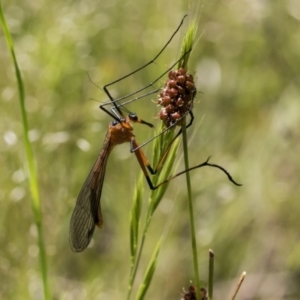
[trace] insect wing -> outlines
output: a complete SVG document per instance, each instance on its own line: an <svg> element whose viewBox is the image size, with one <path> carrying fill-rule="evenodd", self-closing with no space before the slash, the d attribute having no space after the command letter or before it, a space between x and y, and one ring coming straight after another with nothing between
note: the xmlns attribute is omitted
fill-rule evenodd
<svg viewBox="0 0 300 300"><path fill-rule="evenodd" d="M100 200L102 189L105 173L106 164L108 156L108 152L103 149L94 166L88 176L83 186L77 199L70 223L69 238L72 251L77 252L83 251L89 244L92 237L96 224L101 228L102 222L102 218Z"/></svg>

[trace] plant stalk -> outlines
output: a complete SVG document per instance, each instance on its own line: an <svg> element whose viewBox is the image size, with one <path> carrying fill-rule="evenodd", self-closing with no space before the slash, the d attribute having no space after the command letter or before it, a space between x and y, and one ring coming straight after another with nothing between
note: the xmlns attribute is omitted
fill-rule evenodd
<svg viewBox="0 0 300 300"><path fill-rule="evenodd" d="M198 291L200 291L200 282L198 265L197 248L194 217L194 212L193 205L191 188L190 173L186 171L186 180L188 196L189 210L190 222L191 234L191 238L194 267L194 273L196 289ZM185 170L189 169L188 149L187 142L187 136L185 124L183 124L182 128L181 126L182 132L183 150L184 154Z"/></svg>
<svg viewBox="0 0 300 300"><path fill-rule="evenodd" d="M25 94L23 82L20 70L18 65L16 56L15 54L13 41L4 16L1 4L0 2L0 21L3 29L7 44L9 50L12 58L16 76L17 80L19 95L19 103L21 111L23 134L24 145L27 163L29 181L29 185L31 196L31 204L35 223L37 227L38 237L39 258L43 285L44 300L50 300L50 291L48 283L47 259L44 242L42 226L42 222L41 203L40 199L38 186L37 173L32 149L31 144L29 140L28 133L29 128L28 123L25 105Z"/></svg>

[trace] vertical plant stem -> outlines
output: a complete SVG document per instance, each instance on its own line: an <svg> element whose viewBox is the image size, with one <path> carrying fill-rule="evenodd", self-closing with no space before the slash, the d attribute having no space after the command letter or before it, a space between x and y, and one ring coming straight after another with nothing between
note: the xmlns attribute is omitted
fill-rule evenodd
<svg viewBox="0 0 300 300"><path fill-rule="evenodd" d="M198 292L200 291L200 282L198 266L197 247L195 228L194 219L194 214L192 197L191 186L190 177L190 173L186 171L186 179L188 196L189 210L190 219L191 237L192 248L194 267L195 284ZM187 142L187 137L185 124L183 124L182 129L182 135L183 147L184 155L185 169L189 169L188 149Z"/></svg>
<svg viewBox="0 0 300 300"><path fill-rule="evenodd" d="M152 280L153 276L155 272L156 266L158 262L158 255L159 257L162 241L162 239L160 239L157 244L151 259L149 263L143 279L142 282L142 284L140 284L135 300L143 300L149 287Z"/></svg>
<svg viewBox="0 0 300 300"><path fill-rule="evenodd" d="M37 227L38 237L39 257L40 265L42 276L44 299L49 300L50 298L50 292L48 284L47 261L42 228L42 220L41 207L38 186L37 175L33 152L31 146L28 135L28 124L26 111L25 104L25 94L24 87L20 70L17 61L14 49L14 44L3 13L2 7L0 2L0 18L1 24L3 29L7 44L9 50L12 58L18 85L19 97L19 101L21 112L23 131L23 137L28 170L29 184L31 195L31 202L34 219L35 223Z"/></svg>
<svg viewBox="0 0 300 300"><path fill-rule="evenodd" d="M235 300L235 298L245 278L246 274L246 272L243 272L239 279L239 280L233 295L231 299L231 300Z"/></svg>
<svg viewBox="0 0 300 300"><path fill-rule="evenodd" d="M214 253L210 248L209 253L209 271L208 286L208 290L209 300L213 300L213 286L214 268Z"/></svg>

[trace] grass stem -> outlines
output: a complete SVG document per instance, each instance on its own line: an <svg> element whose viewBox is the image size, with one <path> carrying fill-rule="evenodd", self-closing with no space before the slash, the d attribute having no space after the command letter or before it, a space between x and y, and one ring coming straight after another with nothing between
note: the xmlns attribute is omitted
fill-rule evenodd
<svg viewBox="0 0 300 300"><path fill-rule="evenodd" d="M209 253L209 270L208 287L208 294L209 300L213 300L213 287L214 281L213 283L214 273L214 258L215 254L214 253L210 248Z"/></svg>
<svg viewBox="0 0 300 300"><path fill-rule="evenodd" d="M190 223L191 237L192 251L193 257L194 271L196 290L200 292L200 282L198 265L197 246L195 229L194 214L193 204L192 197L191 186L190 177L190 173L186 171L186 180L188 196ZM186 128L183 124L182 129L182 137L183 147L184 157L185 169L189 169L189 161L188 154L187 137Z"/></svg>
<svg viewBox="0 0 300 300"><path fill-rule="evenodd" d="M0 18L1 24L3 29L7 44L9 50L12 58L16 76L17 80L19 95L19 103L21 111L23 134L24 145L27 163L27 168L29 180L29 185L31 196L31 204L34 217L34 221L37 228L38 236L39 260L42 278L43 286L44 299L46 300L50 299L50 291L48 283L47 258L45 249L43 233L42 226L42 222L41 203L40 199L38 186L37 173L32 149L28 134L29 129L26 110L25 105L25 94L23 82L20 70L18 65L16 56L15 54L13 41L8 27L3 13L2 7L0 2Z"/></svg>
<svg viewBox="0 0 300 300"><path fill-rule="evenodd" d="M246 272L243 272L240 277L237 285L233 295L231 299L231 300L235 300L237 294L245 278L246 274Z"/></svg>

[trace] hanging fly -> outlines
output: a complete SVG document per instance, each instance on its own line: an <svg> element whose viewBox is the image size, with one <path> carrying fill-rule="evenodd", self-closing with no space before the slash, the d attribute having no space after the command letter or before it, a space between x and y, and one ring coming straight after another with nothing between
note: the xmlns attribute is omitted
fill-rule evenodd
<svg viewBox="0 0 300 300"><path fill-rule="evenodd" d="M141 119L134 113L126 109L125 105L132 102L149 95L159 92L158 103L162 108L159 117L165 123L165 128L159 135L164 133L177 125L182 125L181 122L188 114L190 117L190 122L184 126L189 127L192 123L194 118L192 112L193 100L196 94L196 90L192 75L187 73L183 68L176 71L170 70L176 65L178 61L154 81L148 85L130 94L115 100L108 91L108 87L140 71L155 62L171 41L182 25L184 20L185 16L176 30L158 54L148 63L134 71L103 87L104 91L111 101L100 105L100 108L114 119L109 125L104 141L102 149L95 163L85 181L78 196L73 212L70 223L69 237L71 249L75 252L80 252L87 248L92 238L95 227L97 226L101 228L103 224L103 220L100 201L108 158L113 148L117 145L125 143L129 143L131 152L135 153L136 158L145 177L150 189L154 190L178 176L195 169L207 166L218 168L223 171L231 182L238 185L227 171L219 165L209 163L209 158L203 163L178 173L158 184L154 185L151 180L149 174L154 175L162 166L170 150L173 143L181 133L181 128L163 152L156 167L152 168L141 147L150 141L140 145L136 140L133 130L133 124L138 123L153 128L152 124ZM168 73L168 80L163 88L155 89L142 95L136 96L141 92L154 85L161 78ZM112 105L110 109L106 109L108 105Z"/></svg>

